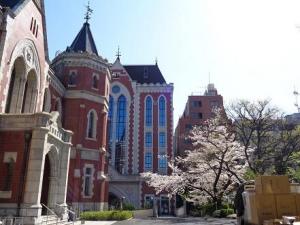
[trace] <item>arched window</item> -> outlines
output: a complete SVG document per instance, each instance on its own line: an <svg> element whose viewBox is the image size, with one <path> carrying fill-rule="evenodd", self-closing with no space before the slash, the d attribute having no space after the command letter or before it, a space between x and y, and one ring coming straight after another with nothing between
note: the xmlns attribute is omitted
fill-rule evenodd
<svg viewBox="0 0 300 225"><path fill-rule="evenodd" d="M92 86L94 89L98 89L98 79L96 75L94 75L92 81Z"/></svg>
<svg viewBox="0 0 300 225"><path fill-rule="evenodd" d="M108 140L110 141L112 137L113 119L114 108L113 110L114 102L114 100L112 96L109 96L109 106L108 121L108 132L109 138Z"/></svg>
<svg viewBox="0 0 300 225"><path fill-rule="evenodd" d="M166 124L166 102L164 97L162 95L159 99L159 126L165 126Z"/></svg>
<svg viewBox="0 0 300 225"><path fill-rule="evenodd" d="M92 139L96 138L96 132L97 116L95 111L93 110L91 110L88 114L87 132L87 137L90 138L94 138Z"/></svg>
<svg viewBox="0 0 300 225"><path fill-rule="evenodd" d="M35 111L36 102L38 93L37 86L37 77L36 73L32 70L28 73L27 78L27 80L25 84L23 99L23 101L21 111L23 113L34 113Z"/></svg>
<svg viewBox="0 0 300 225"><path fill-rule="evenodd" d="M152 126L152 99L149 95L146 99L145 114L145 120L146 126Z"/></svg>
<svg viewBox="0 0 300 225"><path fill-rule="evenodd" d="M125 139L125 135L126 121L126 98L123 96L125 95L121 95L118 100L117 109L117 116L116 137L117 141L120 141Z"/></svg>

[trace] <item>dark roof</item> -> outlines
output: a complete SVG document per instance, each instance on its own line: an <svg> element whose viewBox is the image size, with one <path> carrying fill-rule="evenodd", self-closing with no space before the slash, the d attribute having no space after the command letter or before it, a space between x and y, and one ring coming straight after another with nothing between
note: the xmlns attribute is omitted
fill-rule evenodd
<svg viewBox="0 0 300 225"><path fill-rule="evenodd" d="M83 24L83 26L77 35L70 47L67 48L67 51L81 52L85 52L92 53L98 55L97 49L91 32L89 22L88 24L87 22Z"/></svg>
<svg viewBox="0 0 300 225"><path fill-rule="evenodd" d="M131 78L133 80L140 84L147 83L159 83L161 84L166 83L166 82L160 70L157 65L126 65L128 66L124 66L124 67Z"/></svg>
<svg viewBox="0 0 300 225"><path fill-rule="evenodd" d="M25 0L0 0L0 5L3 7L10 7L11 9L17 5L18 4L23 2Z"/></svg>

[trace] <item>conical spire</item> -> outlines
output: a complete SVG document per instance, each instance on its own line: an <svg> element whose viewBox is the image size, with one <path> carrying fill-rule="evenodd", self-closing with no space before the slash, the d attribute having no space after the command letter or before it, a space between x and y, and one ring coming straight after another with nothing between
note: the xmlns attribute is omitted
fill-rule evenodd
<svg viewBox="0 0 300 225"><path fill-rule="evenodd" d="M68 49L69 50L76 52L87 52L89 53L98 55L97 49L94 41L92 33L90 29L90 26L89 21L91 17L91 15L93 11L90 7L89 1L87 7L86 5L87 11L85 17L86 22L83 25L83 26L79 32L71 45Z"/></svg>
<svg viewBox="0 0 300 225"><path fill-rule="evenodd" d="M71 51L78 52L87 52L89 53L98 55L97 49L91 32L89 23L85 22L83 25L83 26L77 35L73 42L69 48Z"/></svg>

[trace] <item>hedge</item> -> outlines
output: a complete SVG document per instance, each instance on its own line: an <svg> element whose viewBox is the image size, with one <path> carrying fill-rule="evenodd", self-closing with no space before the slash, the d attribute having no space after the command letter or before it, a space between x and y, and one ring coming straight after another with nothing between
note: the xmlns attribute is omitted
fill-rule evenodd
<svg viewBox="0 0 300 225"><path fill-rule="evenodd" d="M133 212L129 211L88 211L80 214L80 219L83 220L93 221L110 220L125 220L133 217Z"/></svg>

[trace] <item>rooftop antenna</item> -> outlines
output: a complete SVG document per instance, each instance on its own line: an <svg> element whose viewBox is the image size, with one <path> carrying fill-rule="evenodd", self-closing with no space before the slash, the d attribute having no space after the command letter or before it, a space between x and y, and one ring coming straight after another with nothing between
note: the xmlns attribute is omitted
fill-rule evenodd
<svg viewBox="0 0 300 225"><path fill-rule="evenodd" d="M86 7L87 11L86 11L84 19L86 20L86 23L88 23L91 18L91 13L92 15L93 11L90 6L90 1L88 1L88 5Z"/></svg>
<svg viewBox="0 0 300 225"><path fill-rule="evenodd" d="M299 93L294 87L294 92L293 93L295 97L295 101L294 105L296 106L298 113L300 113L300 108L298 103L298 99Z"/></svg>
<svg viewBox="0 0 300 225"><path fill-rule="evenodd" d="M118 49L116 55L118 60L120 60L121 55L120 48L118 45Z"/></svg>
<svg viewBox="0 0 300 225"><path fill-rule="evenodd" d="M157 67L158 63L158 58L156 56L155 60L155 64Z"/></svg>

